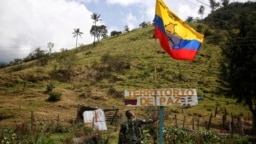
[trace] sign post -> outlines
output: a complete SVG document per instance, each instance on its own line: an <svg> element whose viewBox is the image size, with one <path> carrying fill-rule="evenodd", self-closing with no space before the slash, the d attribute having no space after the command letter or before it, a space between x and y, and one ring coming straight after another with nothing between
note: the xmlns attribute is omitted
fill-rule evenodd
<svg viewBox="0 0 256 144"><path fill-rule="evenodd" d="M164 137L163 130L164 116L164 108L165 107L161 106L159 108L159 144L163 144L163 135Z"/></svg>
<svg viewBox="0 0 256 144"><path fill-rule="evenodd" d="M164 106L194 106L198 104L197 92L196 89L186 88L167 88L163 89L147 89L129 90L125 90L124 95L124 101L126 106L159 106L159 144L163 144L163 140L164 114Z"/></svg>

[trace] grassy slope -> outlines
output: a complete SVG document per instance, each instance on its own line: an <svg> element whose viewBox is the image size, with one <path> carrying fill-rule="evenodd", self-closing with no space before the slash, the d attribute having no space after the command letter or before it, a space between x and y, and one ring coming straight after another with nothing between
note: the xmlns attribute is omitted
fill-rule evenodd
<svg viewBox="0 0 256 144"><path fill-rule="evenodd" d="M227 111L236 115L242 115L247 116L248 111L246 107L235 103L232 99L225 98L217 92L223 87L218 83L219 65L222 59L219 46L204 44L193 62L185 61L178 61L174 60L164 53L160 47L158 41L152 38L153 31L152 27L142 29L138 29L120 36L106 39L103 40L94 47L91 45L83 46L73 50L76 54L75 67L76 76L72 80L72 85L68 83L53 81L56 87L55 90L62 93L62 100L55 103L46 102L48 95L44 93L46 86L50 80L49 72L53 70L58 64L55 60L51 60L47 66L43 67L39 67L33 62L27 63L22 65L24 69L15 72L13 67L0 69L0 114L10 118L0 121L0 125L12 124L15 122L20 122L29 121L31 111L34 111L35 119L45 121L52 121L59 114L62 122L66 122L72 120L76 117L76 108L78 104L101 107L118 107L122 111L129 109L122 104L122 97L114 97L107 94L110 86L121 92L127 89L162 88L196 88L199 95L204 96L203 100L199 101L199 105L185 110L185 114L191 115L196 114L208 117L210 113L214 112L216 106L221 110L227 107ZM101 56L108 53L114 55L121 55L129 58L131 62L131 68L123 73L111 73L119 78L115 81L108 79L104 79L95 83L91 83L86 76L91 70L91 66L96 62L100 63ZM28 83L25 91L22 90L24 78L29 76L33 76L40 80L34 83ZM141 110L137 113L142 116L146 109L145 107L133 107L132 109ZM181 108L177 107L172 108L166 107L167 113L171 108L172 111L181 112ZM155 66L157 71L157 81L154 81L154 70Z"/></svg>

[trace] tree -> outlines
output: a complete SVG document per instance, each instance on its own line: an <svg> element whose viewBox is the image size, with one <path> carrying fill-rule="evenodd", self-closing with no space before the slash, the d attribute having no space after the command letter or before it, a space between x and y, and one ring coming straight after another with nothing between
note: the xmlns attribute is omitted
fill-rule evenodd
<svg viewBox="0 0 256 144"><path fill-rule="evenodd" d="M130 30L128 26L129 25L125 25L124 30L127 32L131 31Z"/></svg>
<svg viewBox="0 0 256 144"><path fill-rule="evenodd" d="M50 42L48 42L47 46L49 49L49 55L51 55L52 50L54 46L54 43Z"/></svg>
<svg viewBox="0 0 256 144"><path fill-rule="evenodd" d="M148 27L150 24L150 22L143 21L143 22L139 24L139 27L144 28Z"/></svg>
<svg viewBox="0 0 256 144"><path fill-rule="evenodd" d="M106 26L105 25L97 26L94 25L91 27L90 34L97 38L97 41L99 41L100 37L106 37L107 35L107 31L108 33Z"/></svg>
<svg viewBox="0 0 256 144"><path fill-rule="evenodd" d="M117 31L113 30L115 31L111 31L110 35L111 37L120 35L121 34L123 33L121 31Z"/></svg>
<svg viewBox="0 0 256 144"><path fill-rule="evenodd" d="M10 62L10 65L20 65L24 62L22 61L24 60L18 58L14 59L14 60Z"/></svg>
<svg viewBox="0 0 256 144"><path fill-rule="evenodd" d="M204 11L205 11L205 7L202 5L201 5L198 11L198 15L199 13L201 15L201 19L203 19Z"/></svg>
<svg viewBox="0 0 256 144"><path fill-rule="evenodd" d="M220 4L221 3L214 1L216 0L209 0L210 4L210 6L213 12L218 6L219 8Z"/></svg>
<svg viewBox="0 0 256 144"><path fill-rule="evenodd" d="M34 52L34 55L36 59L42 58L42 57L46 55L46 53L43 49L42 51L40 47L38 48L36 48Z"/></svg>
<svg viewBox="0 0 256 144"><path fill-rule="evenodd" d="M95 20L93 21L94 25L95 27L96 25L96 23L101 20L101 18L100 20L101 15L96 13L94 13L91 15L91 19ZM94 34L94 44L95 42L96 34L95 36Z"/></svg>
<svg viewBox="0 0 256 144"><path fill-rule="evenodd" d="M103 38L107 37L107 35L108 31L106 26L105 25L101 25L100 28L100 36Z"/></svg>
<svg viewBox="0 0 256 144"><path fill-rule="evenodd" d="M224 7L228 6L229 2L229 0L221 0L222 2L223 7Z"/></svg>
<svg viewBox="0 0 256 144"><path fill-rule="evenodd" d="M84 33L83 32L82 33L78 27L76 30L75 28L73 34L72 32L74 38L75 36L76 39L76 47L77 49L78 36L82 37L80 36Z"/></svg>
<svg viewBox="0 0 256 144"><path fill-rule="evenodd" d="M193 22L194 20L195 19L191 16L190 16L184 21L189 22Z"/></svg>
<svg viewBox="0 0 256 144"><path fill-rule="evenodd" d="M95 26L97 22L101 20L101 18L100 20L101 15L96 13L94 13L90 16L92 17L90 18L94 20L93 24L94 23Z"/></svg>
<svg viewBox="0 0 256 144"><path fill-rule="evenodd" d="M248 107L251 112L253 117L252 128L256 130L256 66L255 68L256 62L256 32L255 34L256 29L255 24L256 26L256 20L255 22L256 17L255 13L251 12L252 13L243 13L238 20L239 28L239 34L233 34L230 40L223 49L223 53L225 57L225 63L223 63L223 73L222 78L228 82L228 95L236 99L238 103L242 103L248 106Z"/></svg>

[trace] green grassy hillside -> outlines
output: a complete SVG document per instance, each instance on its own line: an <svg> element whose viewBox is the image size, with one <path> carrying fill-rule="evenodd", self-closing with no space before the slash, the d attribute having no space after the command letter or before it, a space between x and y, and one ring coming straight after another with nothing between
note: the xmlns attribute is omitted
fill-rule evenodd
<svg viewBox="0 0 256 144"><path fill-rule="evenodd" d="M137 29L127 33L118 36L105 39L93 45L82 46L76 49L61 52L50 56L47 65L41 66L40 60L36 60L19 65L5 68L0 70L0 103L1 125L10 124L16 122L29 121L31 111L34 111L34 113L39 120L50 121L59 114L63 122L67 122L76 118L76 109L78 104L89 106L106 108L107 107L114 107L119 108L121 112L127 109L136 109L141 117L145 112L147 107L125 107L123 101L123 94L126 89L170 88L196 88L199 96L205 97L197 106L185 110L186 114L197 114L203 116L207 116L215 111L215 107L223 111L225 107L231 113L238 115L247 116L248 111L246 107L235 103L235 101L224 97L220 90L224 88L221 84L218 78L220 73L220 65L222 58L220 47L206 43L207 41L203 44L194 61L178 61L173 59L162 50L158 41L152 38L153 34L153 26L141 29ZM57 102L50 102L46 101L49 94L45 92L50 84L56 87L52 90L62 94L62 99ZM181 111L181 107L167 107L166 110Z"/></svg>
<svg viewBox="0 0 256 144"><path fill-rule="evenodd" d="M256 3L249 2L244 4L233 3L226 7L222 7L211 13L208 17L203 20L198 20L189 24L199 32L205 35L204 41L194 61L180 61L172 59L160 46L159 41L153 38L154 29L153 26L136 29L118 36L105 38L98 42L69 50L64 49L60 52L49 55L45 54L39 58L3 68L0 69L0 130L5 127L9 128L14 127L21 130L21 135L28 130L33 130L33 126L39 128L44 135L54 139L54 143L63 143L64 140L70 140L75 136L81 136L88 132L82 124L78 123L73 123L76 118L78 105L103 108L117 108L120 110L118 116L118 125L124 118L124 111L128 109L134 110L138 116L148 118L156 114L158 107L153 106L147 107L129 107L124 105L123 99L125 90L165 88L195 88L200 99L198 105L187 108L183 108L178 106L168 107L164 107L165 117L164 122L165 126L174 126L176 121L179 127L184 126L191 129L194 120L200 123L200 129L204 129L209 120L211 114L216 114L212 119L211 130L215 130L218 132L227 132L228 128L223 128L222 126L224 112L227 112L226 126L232 119L231 118L241 118L244 128L250 128L251 124L251 113L246 106L236 102L236 100L227 97L223 91L227 90L226 84L221 78L221 64L225 63L222 53L226 43L231 34L237 33L239 29L235 21L245 12L253 11ZM116 143L118 134L115 126L107 125L111 132L107 131L105 135L111 138L110 143ZM58 99L55 102L49 97ZM38 129L30 132L37 132ZM255 132L245 132L247 134ZM11 138L14 136L10 133ZM59 93L61 96L57 97Z"/></svg>

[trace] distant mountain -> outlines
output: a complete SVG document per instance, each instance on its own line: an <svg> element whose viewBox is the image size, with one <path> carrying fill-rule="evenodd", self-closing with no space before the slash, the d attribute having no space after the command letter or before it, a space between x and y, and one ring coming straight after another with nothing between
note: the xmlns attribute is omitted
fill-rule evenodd
<svg viewBox="0 0 256 144"><path fill-rule="evenodd" d="M0 65L6 65L8 63L4 62L0 62Z"/></svg>

